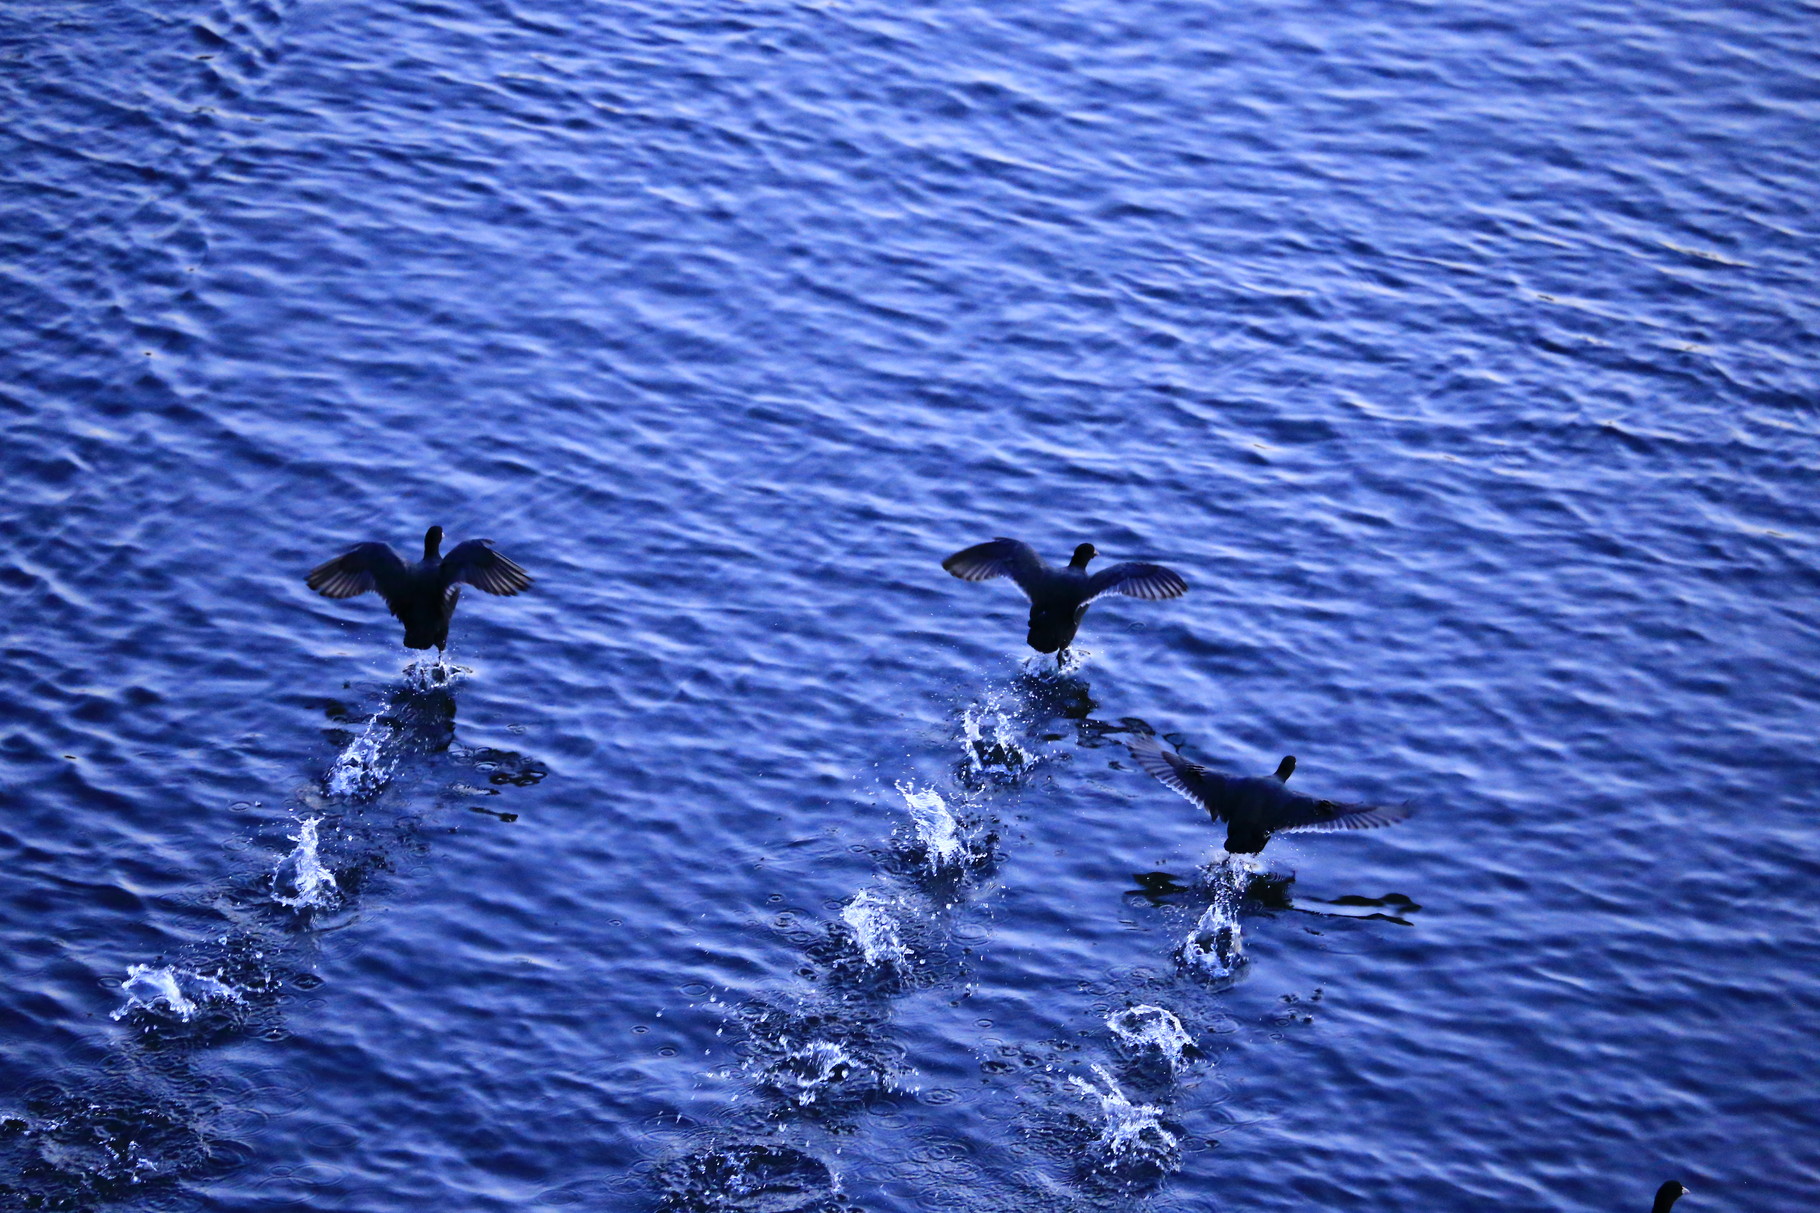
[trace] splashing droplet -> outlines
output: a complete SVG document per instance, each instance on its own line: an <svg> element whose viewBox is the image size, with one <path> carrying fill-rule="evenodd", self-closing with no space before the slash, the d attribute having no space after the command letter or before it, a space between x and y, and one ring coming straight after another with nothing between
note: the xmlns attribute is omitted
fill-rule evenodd
<svg viewBox="0 0 1820 1213"><path fill-rule="evenodd" d="M1079 1092L1100 1101L1101 1131L1095 1146L1110 1161L1172 1168L1179 1148L1179 1137L1160 1122L1161 1110L1154 1106L1134 1103L1124 1094L1105 1066L1095 1063L1091 1069L1105 1089L1076 1075L1068 1080Z"/></svg>
<svg viewBox="0 0 1820 1213"><path fill-rule="evenodd" d="M850 929L866 963L877 966L896 966L907 960L908 953L899 936L897 922L891 911L890 902L869 890L861 890L841 911L840 917Z"/></svg>
<svg viewBox="0 0 1820 1213"><path fill-rule="evenodd" d="M240 994L222 981L173 966L130 965L121 988L128 1001L110 1015L118 1021L135 1011L174 1016L180 1021L189 1022L207 1005L214 1002L240 1002Z"/></svg>
<svg viewBox="0 0 1820 1213"><path fill-rule="evenodd" d="M326 908L339 901L339 890L335 876L320 860L318 834L319 818L309 818L299 823L299 834L288 836L299 845L280 862L273 876L274 898L281 904L294 909Z"/></svg>
<svg viewBox="0 0 1820 1213"><path fill-rule="evenodd" d="M1186 1061L1187 1053L1194 1045L1193 1037L1187 1032L1176 1015L1164 1008L1147 1004L1139 1004L1111 1014L1106 1019L1107 1026L1121 1044L1135 1051L1154 1051L1173 1071Z"/></svg>

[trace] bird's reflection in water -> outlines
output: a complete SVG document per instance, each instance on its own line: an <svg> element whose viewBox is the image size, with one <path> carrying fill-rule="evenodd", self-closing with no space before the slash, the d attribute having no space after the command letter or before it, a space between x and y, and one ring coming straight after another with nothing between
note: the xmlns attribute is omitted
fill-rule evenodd
<svg viewBox="0 0 1820 1213"><path fill-rule="evenodd" d="M1411 917L1423 907L1405 894L1393 892L1374 897L1352 894L1326 899L1311 897L1296 898L1292 894L1296 879L1295 872L1258 871L1252 875L1243 892L1242 903L1246 911L1295 912L1326 917L1378 920L1412 926ZM1135 906L1188 908L1203 902L1208 894L1209 882L1206 872L1184 879L1163 870L1132 874L1133 887L1122 894L1127 904Z"/></svg>

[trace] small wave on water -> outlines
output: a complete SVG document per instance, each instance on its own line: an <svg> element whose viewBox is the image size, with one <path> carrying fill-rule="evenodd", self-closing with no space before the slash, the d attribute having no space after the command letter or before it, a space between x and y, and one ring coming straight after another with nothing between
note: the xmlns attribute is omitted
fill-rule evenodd
<svg viewBox="0 0 1820 1213"><path fill-rule="evenodd" d="M170 965L156 967L136 964L129 966L121 990L128 1000L111 1014L111 1019L120 1020L137 1012L157 1017L172 1017L188 1024L212 1004L241 1002L241 994L221 979Z"/></svg>
<svg viewBox="0 0 1820 1213"><path fill-rule="evenodd" d="M300 821L298 834L288 836L299 845L279 863L272 876L274 898L279 904L298 910L332 908L340 901L340 891L335 876L322 862L319 853L318 826L321 818L311 817Z"/></svg>
<svg viewBox="0 0 1820 1213"><path fill-rule="evenodd" d="M1207 868L1205 874L1214 896L1177 950L1177 956L1184 966L1206 977L1221 979L1232 977L1244 965L1242 929L1238 915L1246 892L1259 867L1255 856L1229 853Z"/></svg>

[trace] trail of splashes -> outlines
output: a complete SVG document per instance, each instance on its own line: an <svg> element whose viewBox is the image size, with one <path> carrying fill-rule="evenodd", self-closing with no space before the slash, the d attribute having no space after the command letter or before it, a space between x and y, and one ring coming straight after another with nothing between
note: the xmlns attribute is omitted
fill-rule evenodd
<svg viewBox="0 0 1820 1213"><path fill-rule="evenodd" d="M862 890L841 910L840 917L851 930L865 963L876 966L898 966L907 959L908 953L899 935L897 922L886 899L869 890Z"/></svg>
<svg viewBox="0 0 1820 1213"><path fill-rule="evenodd" d="M1153 1050L1174 1072L1186 1063L1188 1051L1194 1047L1193 1037L1186 1031L1178 1017L1167 1009L1149 1004L1140 1004L1108 1014L1105 1023L1116 1039L1129 1049L1140 1052Z"/></svg>
<svg viewBox="0 0 1820 1213"><path fill-rule="evenodd" d="M220 980L173 966L130 965L121 989L128 1001L110 1015L117 1021L137 1010L156 1014L160 1010L188 1023L208 1004L218 1002L240 1002L239 992Z"/></svg>
<svg viewBox="0 0 1820 1213"><path fill-rule="evenodd" d="M1126 1096L1105 1066L1095 1063L1090 1067L1105 1089L1079 1076L1070 1076L1069 1082L1079 1091L1100 1101L1101 1131L1095 1145L1111 1162L1171 1166L1179 1149L1179 1137L1161 1124L1161 1109L1154 1106L1134 1103Z"/></svg>
<svg viewBox="0 0 1820 1213"><path fill-rule="evenodd" d="M339 901L339 888L334 874L322 863L319 855L318 824L321 819L312 817L299 822L299 834L288 836L299 845L280 862L273 874L274 899L281 904L294 909L327 908Z"/></svg>
<svg viewBox="0 0 1820 1213"><path fill-rule="evenodd" d="M1178 950L1178 955L1184 964L1208 977L1223 978L1233 975L1243 964L1243 934L1239 919L1239 910L1245 893L1259 866L1255 855L1229 854L1206 870L1215 896Z"/></svg>

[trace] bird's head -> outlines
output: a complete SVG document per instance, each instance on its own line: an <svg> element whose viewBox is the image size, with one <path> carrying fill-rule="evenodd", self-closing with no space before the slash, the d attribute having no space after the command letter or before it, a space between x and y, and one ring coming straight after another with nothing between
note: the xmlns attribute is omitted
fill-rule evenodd
<svg viewBox="0 0 1820 1213"><path fill-rule="evenodd" d="M1085 569L1089 562L1098 555L1097 549L1090 543L1081 543L1074 551L1070 567L1078 569Z"/></svg>
<svg viewBox="0 0 1820 1213"><path fill-rule="evenodd" d="M429 560L437 559L440 555L440 548L443 538L443 529L439 526L431 526L426 532L424 538L424 559Z"/></svg>
<svg viewBox="0 0 1820 1213"><path fill-rule="evenodd" d="M1667 1213L1678 1199L1689 1191L1680 1181L1670 1180L1661 1185L1657 1192L1651 1213Z"/></svg>

